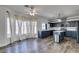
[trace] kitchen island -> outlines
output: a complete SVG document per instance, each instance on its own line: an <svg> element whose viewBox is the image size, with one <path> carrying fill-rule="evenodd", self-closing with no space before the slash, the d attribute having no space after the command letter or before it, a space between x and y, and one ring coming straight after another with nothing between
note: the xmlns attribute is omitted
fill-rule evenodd
<svg viewBox="0 0 79 59"><path fill-rule="evenodd" d="M54 40L56 43L60 43L63 39L64 41L64 35L65 31L54 31L53 34L54 36Z"/></svg>

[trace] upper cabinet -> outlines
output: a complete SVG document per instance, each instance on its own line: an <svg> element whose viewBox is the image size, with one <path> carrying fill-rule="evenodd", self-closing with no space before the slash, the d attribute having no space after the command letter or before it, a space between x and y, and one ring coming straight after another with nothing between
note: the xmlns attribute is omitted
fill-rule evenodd
<svg viewBox="0 0 79 59"><path fill-rule="evenodd" d="M50 25L50 27L61 27L61 23L49 23Z"/></svg>
<svg viewBox="0 0 79 59"><path fill-rule="evenodd" d="M70 22L62 23L49 23L50 25L50 27L77 27L77 21L68 21Z"/></svg>
<svg viewBox="0 0 79 59"><path fill-rule="evenodd" d="M77 27L77 21L69 21L71 22L67 22L66 27Z"/></svg>

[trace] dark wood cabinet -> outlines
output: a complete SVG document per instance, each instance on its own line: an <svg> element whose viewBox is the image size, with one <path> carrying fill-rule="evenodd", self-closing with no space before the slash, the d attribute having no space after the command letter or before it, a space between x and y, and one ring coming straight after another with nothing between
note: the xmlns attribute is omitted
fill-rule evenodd
<svg viewBox="0 0 79 59"><path fill-rule="evenodd" d="M77 23L77 41L79 44L79 20Z"/></svg>
<svg viewBox="0 0 79 59"><path fill-rule="evenodd" d="M75 39L77 39L77 31L66 31L65 34L66 37L71 37Z"/></svg>
<svg viewBox="0 0 79 59"><path fill-rule="evenodd" d="M63 26L70 27L76 27L77 26L77 22L79 21L70 21L66 23L61 23L63 22L59 23L49 23L50 25L50 27L65 27Z"/></svg>
<svg viewBox="0 0 79 59"><path fill-rule="evenodd" d="M51 31L38 31L38 38L45 38L51 35Z"/></svg>

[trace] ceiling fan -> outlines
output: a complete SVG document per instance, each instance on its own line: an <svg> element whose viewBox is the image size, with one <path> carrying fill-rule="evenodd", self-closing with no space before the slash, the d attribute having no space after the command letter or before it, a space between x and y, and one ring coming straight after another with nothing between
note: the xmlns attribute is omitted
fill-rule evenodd
<svg viewBox="0 0 79 59"><path fill-rule="evenodd" d="M38 14L37 10L34 6L24 5L25 9L25 14L27 14L31 16L36 16L34 15Z"/></svg>

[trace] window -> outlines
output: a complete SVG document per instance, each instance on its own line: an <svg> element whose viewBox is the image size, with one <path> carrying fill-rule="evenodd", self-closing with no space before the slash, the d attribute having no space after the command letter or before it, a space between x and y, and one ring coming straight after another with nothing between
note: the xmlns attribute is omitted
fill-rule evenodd
<svg viewBox="0 0 79 59"><path fill-rule="evenodd" d="M30 32L30 21L26 21L16 20L16 34L18 35L19 34L19 30L22 30L20 31L22 35L25 34L31 33Z"/></svg>
<svg viewBox="0 0 79 59"><path fill-rule="evenodd" d="M20 34L19 33L19 31L18 20L16 20L16 35Z"/></svg>
<svg viewBox="0 0 79 59"><path fill-rule="evenodd" d="M26 21L26 33L30 33L30 21Z"/></svg>
<svg viewBox="0 0 79 59"><path fill-rule="evenodd" d="M45 23L42 23L42 30L45 30Z"/></svg>
<svg viewBox="0 0 79 59"><path fill-rule="evenodd" d="M24 24L22 20L22 22L21 33L22 34L24 34Z"/></svg>
<svg viewBox="0 0 79 59"><path fill-rule="evenodd" d="M11 36L11 30L10 25L11 27L10 23L10 20L8 16L7 18L7 37L10 38Z"/></svg>
<svg viewBox="0 0 79 59"><path fill-rule="evenodd" d="M26 21L22 21L21 32L21 34L26 34L27 32L26 25Z"/></svg>
<svg viewBox="0 0 79 59"><path fill-rule="evenodd" d="M38 22L34 21L32 23L32 33L35 34L37 33L37 23Z"/></svg>
<svg viewBox="0 0 79 59"><path fill-rule="evenodd" d="M34 31L35 34L37 34L37 22L35 22Z"/></svg>
<svg viewBox="0 0 79 59"><path fill-rule="evenodd" d="M26 34L27 33L26 28L26 22L24 22L24 34Z"/></svg>

